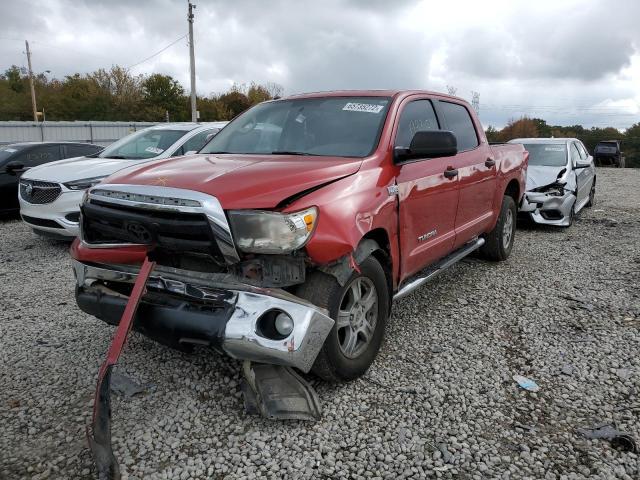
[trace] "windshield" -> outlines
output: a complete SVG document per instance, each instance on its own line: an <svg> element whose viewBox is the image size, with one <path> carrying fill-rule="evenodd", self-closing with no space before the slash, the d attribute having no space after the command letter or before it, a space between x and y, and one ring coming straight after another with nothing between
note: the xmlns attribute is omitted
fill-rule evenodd
<svg viewBox="0 0 640 480"><path fill-rule="evenodd" d="M26 145L5 145L0 147L0 165L11 157L17 152L27 147Z"/></svg>
<svg viewBox="0 0 640 480"><path fill-rule="evenodd" d="M529 152L529 165L552 166L565 166L568 161L567 159L566 144L524 144L525 149Z"/></svg>
<svg viewBox="0 0 640 480"><path fill-rule="evenodd" d="M389 97L324 97L274 101L260 104L241 115L218 133L199 153L270 154L284 154L350 157L364 157L371 154L376 147L390 101Z"/></svg>
<svg viewBox="0 0 640 480"><path fill-rule="evenodd" d="M101 158L132 159L147 159L155 157L161 154L179 139L189 132L186 130L148 129L134 133L123 138L107 147L97 156Z"/></svg>

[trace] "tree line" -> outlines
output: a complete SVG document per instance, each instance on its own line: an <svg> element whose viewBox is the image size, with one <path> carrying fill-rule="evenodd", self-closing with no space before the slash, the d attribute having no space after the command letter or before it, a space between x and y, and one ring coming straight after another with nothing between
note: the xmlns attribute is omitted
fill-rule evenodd
<svg viewBox="0 0 640 480"><path fill-rule="evenodd" d="M529 118L525 116L517 120L512 120L500 131L490 125L486 131L487 139L491 142L505 142L515 138L536 138L540 137L577 138L582 141L591 154L595 146L599 141L608 140L620 140L622 152L626 158L626 166L640 168L640 122L635 124L623 132L611 127L600 128L598 127L586 128L580 125L566 126L548 125L545 120L534 118Z"/></svg>
<svg viewBox="0 0 640 480"><path fill-rule="evenodd" d="M87 74L68 75L61 80L41 74L34 77L38 111L43 110L47 120L80 120L141 121L158 122L167 120L178 122L191 120L190 98L180 84L170 76L161 74L133 75L125 68L114 66L110 70L103 69ZM253 105L282 95L282 87L274 83L260 84L252 83L248 85L233 85L225 92L196 98L201 121L229 120ZM33 116L28 75L16 66L11 66L0 77L0 120L33 120Z"/></svg>
<svg viewBox="0 0 640 480"><path fill-rule="evenodd" d="M168 120L178 122L191 120L190 99L179 82L170 76L161 74L133 75L124 67L114 66L110 70L100 69L91 73L69 75L60 80L39 73L34 79L39 111L44 109L47 120L75 120L138 121L159 122ZM490 125L485 132L490 142L502 142L521 137L578 137L591 153L598 141L614 139L621 140L627 166L640 167L640 123L635 124L623 133L612 127L588 129L580 125L566 126L548 125L544 119L523 117L517 120L511 120L501 131ZM253 105L282 95L283 87L274 83L260 84L252 83L248 85L233 85L225 92L196 98L201 121L229 120ZM33 120L29 82L26 72L14 65L0 75L0 120Z"/></svg>

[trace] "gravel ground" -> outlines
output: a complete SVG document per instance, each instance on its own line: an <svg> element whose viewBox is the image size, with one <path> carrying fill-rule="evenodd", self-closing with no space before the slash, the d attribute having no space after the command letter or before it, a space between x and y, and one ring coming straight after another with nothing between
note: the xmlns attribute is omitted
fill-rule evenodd
<svg viewBox="0 0 640 480"><path fill-rule="evenodd" d="M616 450L605 440L586 440L575 429L612 421L640 441L640 358L640 201L640 170L599 169L597 206L583 211L571 229L548 229L530 226L518 229L515 251L507 263L495 264L468 258L432 283L395 304L383 350L365 378L333 387L313 380L324 406L323 421L278 423L244 415L239 390L239 363L201 350L192 356L174 352L133 333L118 369L148 387L146 393L127 399L114 395L114 446L126 478L229 478L417 478L431 476L446 478L640 478L640 455ZM66 246L36 237L17 220L0 223L0 288L3 307L0 312L0 478L93 478L94 473L84 434L89 419L96 374L114 330L77 310L73 296L73 278ZM541 388L536 394L521 389L511 377L517 373L535 380Z"/></svg>

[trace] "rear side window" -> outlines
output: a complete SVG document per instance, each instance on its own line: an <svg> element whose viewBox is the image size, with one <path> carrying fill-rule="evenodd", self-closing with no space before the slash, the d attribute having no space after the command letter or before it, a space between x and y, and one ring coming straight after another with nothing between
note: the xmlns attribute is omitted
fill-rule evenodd
<svg viewBox="0 0 640 480"><path fill-rule="evenodd" d="M463 105L446 102L440 102L440 107L446 120L447 128L453 132L457 139L458 149L460 151L470 150L478 146L479 142L473 122L468 111Z"/></svg>
<svg viewBox="0 0 640 480"><path fill-rule="evenodd" d="M25 166L31 167L61 159L60 146L58 145L47 145L45 146L39 146L32 149L26 154Z"/></svg>
<svg viewBox="0 0 640 480"><path fill-rule="evenodd" d="M415 133L419 131L438 130L439 127L436 115L433 107L431 101L427 100L417 100L409 103L405 106L401 114L398 127L395 146L404 147L408 148Z"/></svg>
<svg viewBox="0 0 640 480"><path fill-rule="evenodd" d="M67 158L77 157L94 154L104 148L96 145L66 145L66 154Z"/></svg>

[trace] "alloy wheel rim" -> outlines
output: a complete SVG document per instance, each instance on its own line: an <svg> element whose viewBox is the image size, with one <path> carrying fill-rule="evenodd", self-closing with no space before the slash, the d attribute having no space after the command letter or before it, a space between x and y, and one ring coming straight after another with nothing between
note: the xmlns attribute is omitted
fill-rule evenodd
<svg viewBox="0 0 640 480"><path fill-rule="evenodd" d="M512 210L508 210L506 216L503 227L503 246L505 249L509 247L512 238L513 228L513 214Z"/></svg>
<svg viewBox="0 0 640 480"><path fill-rule="evenodd" d="M338 342L339 349L345 357L352 359L359 357L367 348L373 338L378 318L378 296L374 283L367 277L357 277L347 288L341 300L336 323Z"/></svg>

